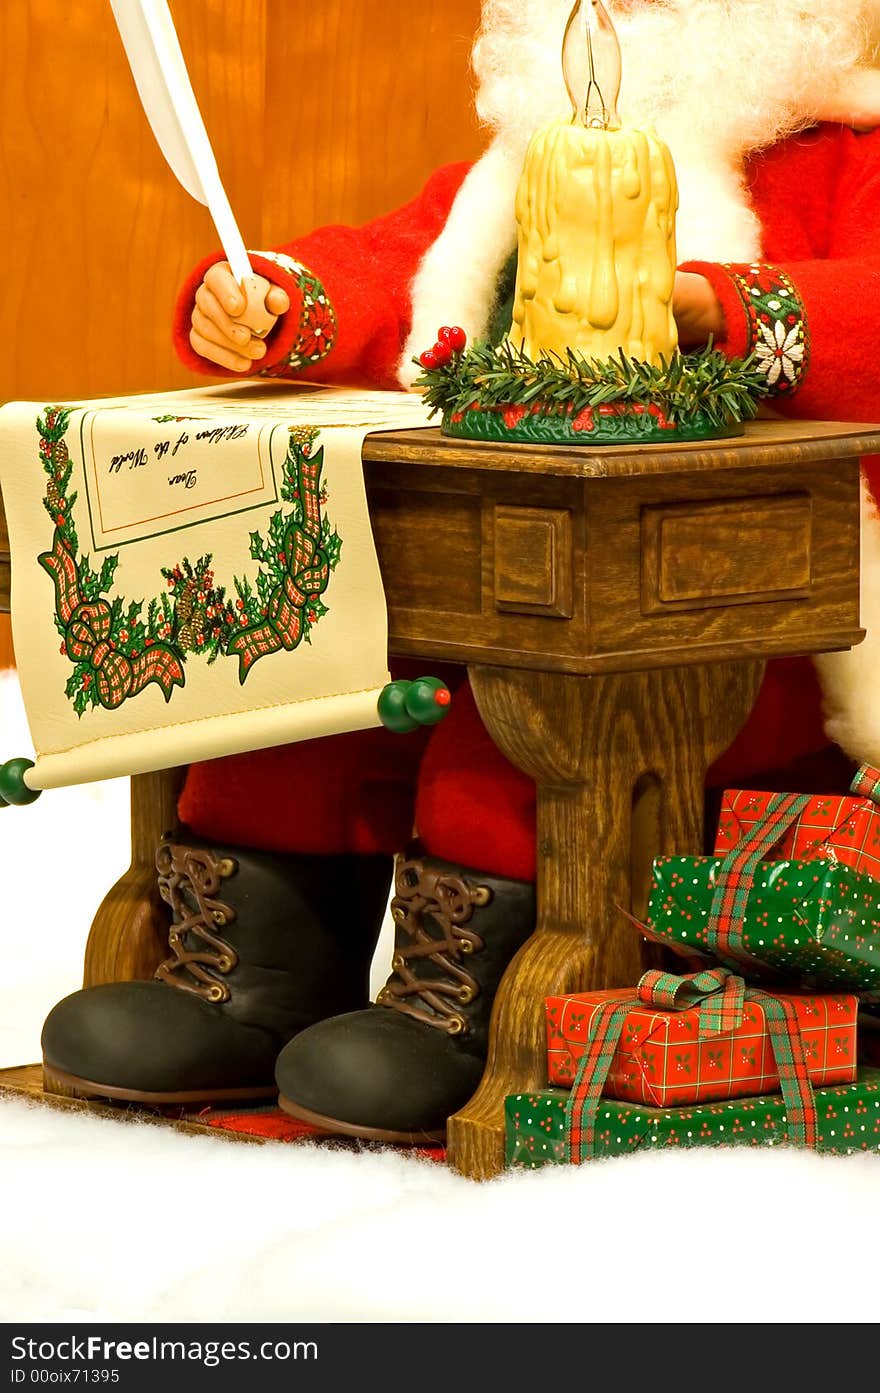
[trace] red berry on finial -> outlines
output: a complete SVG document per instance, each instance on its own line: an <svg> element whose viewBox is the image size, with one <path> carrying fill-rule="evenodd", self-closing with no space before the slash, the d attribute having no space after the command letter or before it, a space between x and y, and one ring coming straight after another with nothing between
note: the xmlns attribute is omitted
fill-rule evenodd
<svg viewBox="0 0 880 1393"><path fill-rule="evenodd" d="M445 326L439 331L438 339L449 346L453 352L460 352L466 347L467 341L467 336L464 330L457 326Z"/></svg>
<svg viewBox="0 0 880 1393"><path fill-rule="evenodd" d="M435 352L432 350L428 350L419 355L419 362L424 369L429 371L436 369L439 365Z"/></svg>
<svg viewBox="0 0 880 1393"><path fill-rule="evenodd" d="M452 350L447 343L438 339L431 351L438 365L442 366L446 364L451 360L452 354Z"/></svg>

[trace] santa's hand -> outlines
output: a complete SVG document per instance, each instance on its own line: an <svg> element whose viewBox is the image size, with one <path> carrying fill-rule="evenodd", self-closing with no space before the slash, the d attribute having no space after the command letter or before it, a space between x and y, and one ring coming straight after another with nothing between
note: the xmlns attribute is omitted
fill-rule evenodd
<svg viewBox="0 0 880 1393"><path fill-rule="evenodd" d="M673 311L678 330L679 343L682 348L692 348L706 344L710 337L717 338L724 336L726 327L722 310L712 285L706 277L691 272L676 272L673 296Z"/></svg>
<svg viewBox="0 0 880 1393"><path fill-rule="evenodd" d="M249 373L266 352L265 344L244 324L237 321L237 317L245 312L247 305L246 299L227 262L220 262L210 267L196 293L191 319L190 345L198 355L232 372ZM279 286L272 286L265 296L265 308L273 321L289 310L289 297Z"/></svg>

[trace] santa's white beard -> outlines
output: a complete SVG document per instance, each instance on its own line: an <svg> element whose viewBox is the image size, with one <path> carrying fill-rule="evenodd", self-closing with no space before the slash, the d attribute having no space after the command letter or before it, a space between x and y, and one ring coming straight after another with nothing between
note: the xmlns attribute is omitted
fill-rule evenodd
<svg viewBox="0 0 880 1393"><path fill-rule="evenodd" d="M625 124L653 126L672 149L679 178L681 206L678 222L679 260L749 261L760 254L760 231L742 186L745 156L813 123L830 95L871 52L871 25L880 9L877 0L821 0L810 6L799 0L663 0L629 6L606 0L621 39L624 77L619 108ZM571 112L561 73L561 40L573 0L484 0L482 29L474 50L478 113L516 165L537 126Z"/></svg>

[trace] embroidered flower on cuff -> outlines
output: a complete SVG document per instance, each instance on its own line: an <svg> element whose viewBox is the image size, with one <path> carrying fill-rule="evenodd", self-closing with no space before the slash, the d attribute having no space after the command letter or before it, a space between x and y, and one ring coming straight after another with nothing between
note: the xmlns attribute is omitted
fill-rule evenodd
<svg viewBox="0 0 880 1393"><path fill-rule="evenodd" d="M757 366L764 374L773 393L791 395L800 385L807 370L809 355L809 337L805 305L790 277L779 268L759 263L745 265L728 265L724 268L731 277L738 292L749 321L749 352L754 352Z"/></svg>
<svg viewBox="0 0 880 1393"><path fill-rule="evenodd" d="M298 336L288 356L274 367L266 369L262 375L271 376L284 376L291 370L298 371L314 366L332 352L337 336L337 320L334 308L319 278L301 263L284 253L260 251L253 254L272 262L294 279L302 301Z"/></svg>
<svg viewBox="0 0 880 1393"><path fill-rule="evenodd" d="M758 324L760 338L755 348L759 368L764 372L770 385L775 387L782 376L790 384L795 384L804 356L804 345L800 340L800 325L787 329L783 321L776 320L770 328L763 323Z"/></svg>

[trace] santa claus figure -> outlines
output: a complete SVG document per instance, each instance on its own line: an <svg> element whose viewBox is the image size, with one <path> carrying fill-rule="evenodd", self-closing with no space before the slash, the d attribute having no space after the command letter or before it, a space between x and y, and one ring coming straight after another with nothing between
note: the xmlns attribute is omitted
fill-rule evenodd
<svg viewBox="0 0 880 1393"><path fill-rule="evenodd" d="M451 714L444 724L406 740L374 730L190 767L180 801L181 834L158 849L159 884L173 911L170 955L156 981L105 985L70 996L50 1014L43 1037L47 1071L78 1092L157 1102L252 1098L280 1091L283 1107L330 1129L358 1136L406 1140L442 1135L446 1120L474 1091L484 1066L491 1001L505 967L534 927L535 788L492 746L461 674ZM619 107L630 125L652 124L674 154L681 194L674 310L683 348L714 343L731 358L755 352L777 412L805 418L880 421L877 329L880 319L880 133L870 128L880 109L873 59L878 0L605 0L619 33L625 78ZM265 304L278 321L264 342L236 322L243 297L219 255L197 266L179 298L175 330L179 353L190 367L215 376L251 374L397 388L413 383L413 357L434 342L440 324L461 325L473 340L499 341L510 326L516 263L514 196L527 142L538 125L569 113L559 50L572 0L486 0L473 60L488 149L476 164L443 167L410 204L364 227L324 229L251 259L272 285ZM818 659L820 684L808 659L771 662L756 710L735 745L711 773L716 784L752 781L815 756L833 742L854 759L880 763L880 709L873 687L876 642L880 642L880 551L871 490L880 489L880 462L865 461L863 645L851 653ZM396 854L396 948L391 978L374 1006L367 1006L367 974Z"/></svg>

